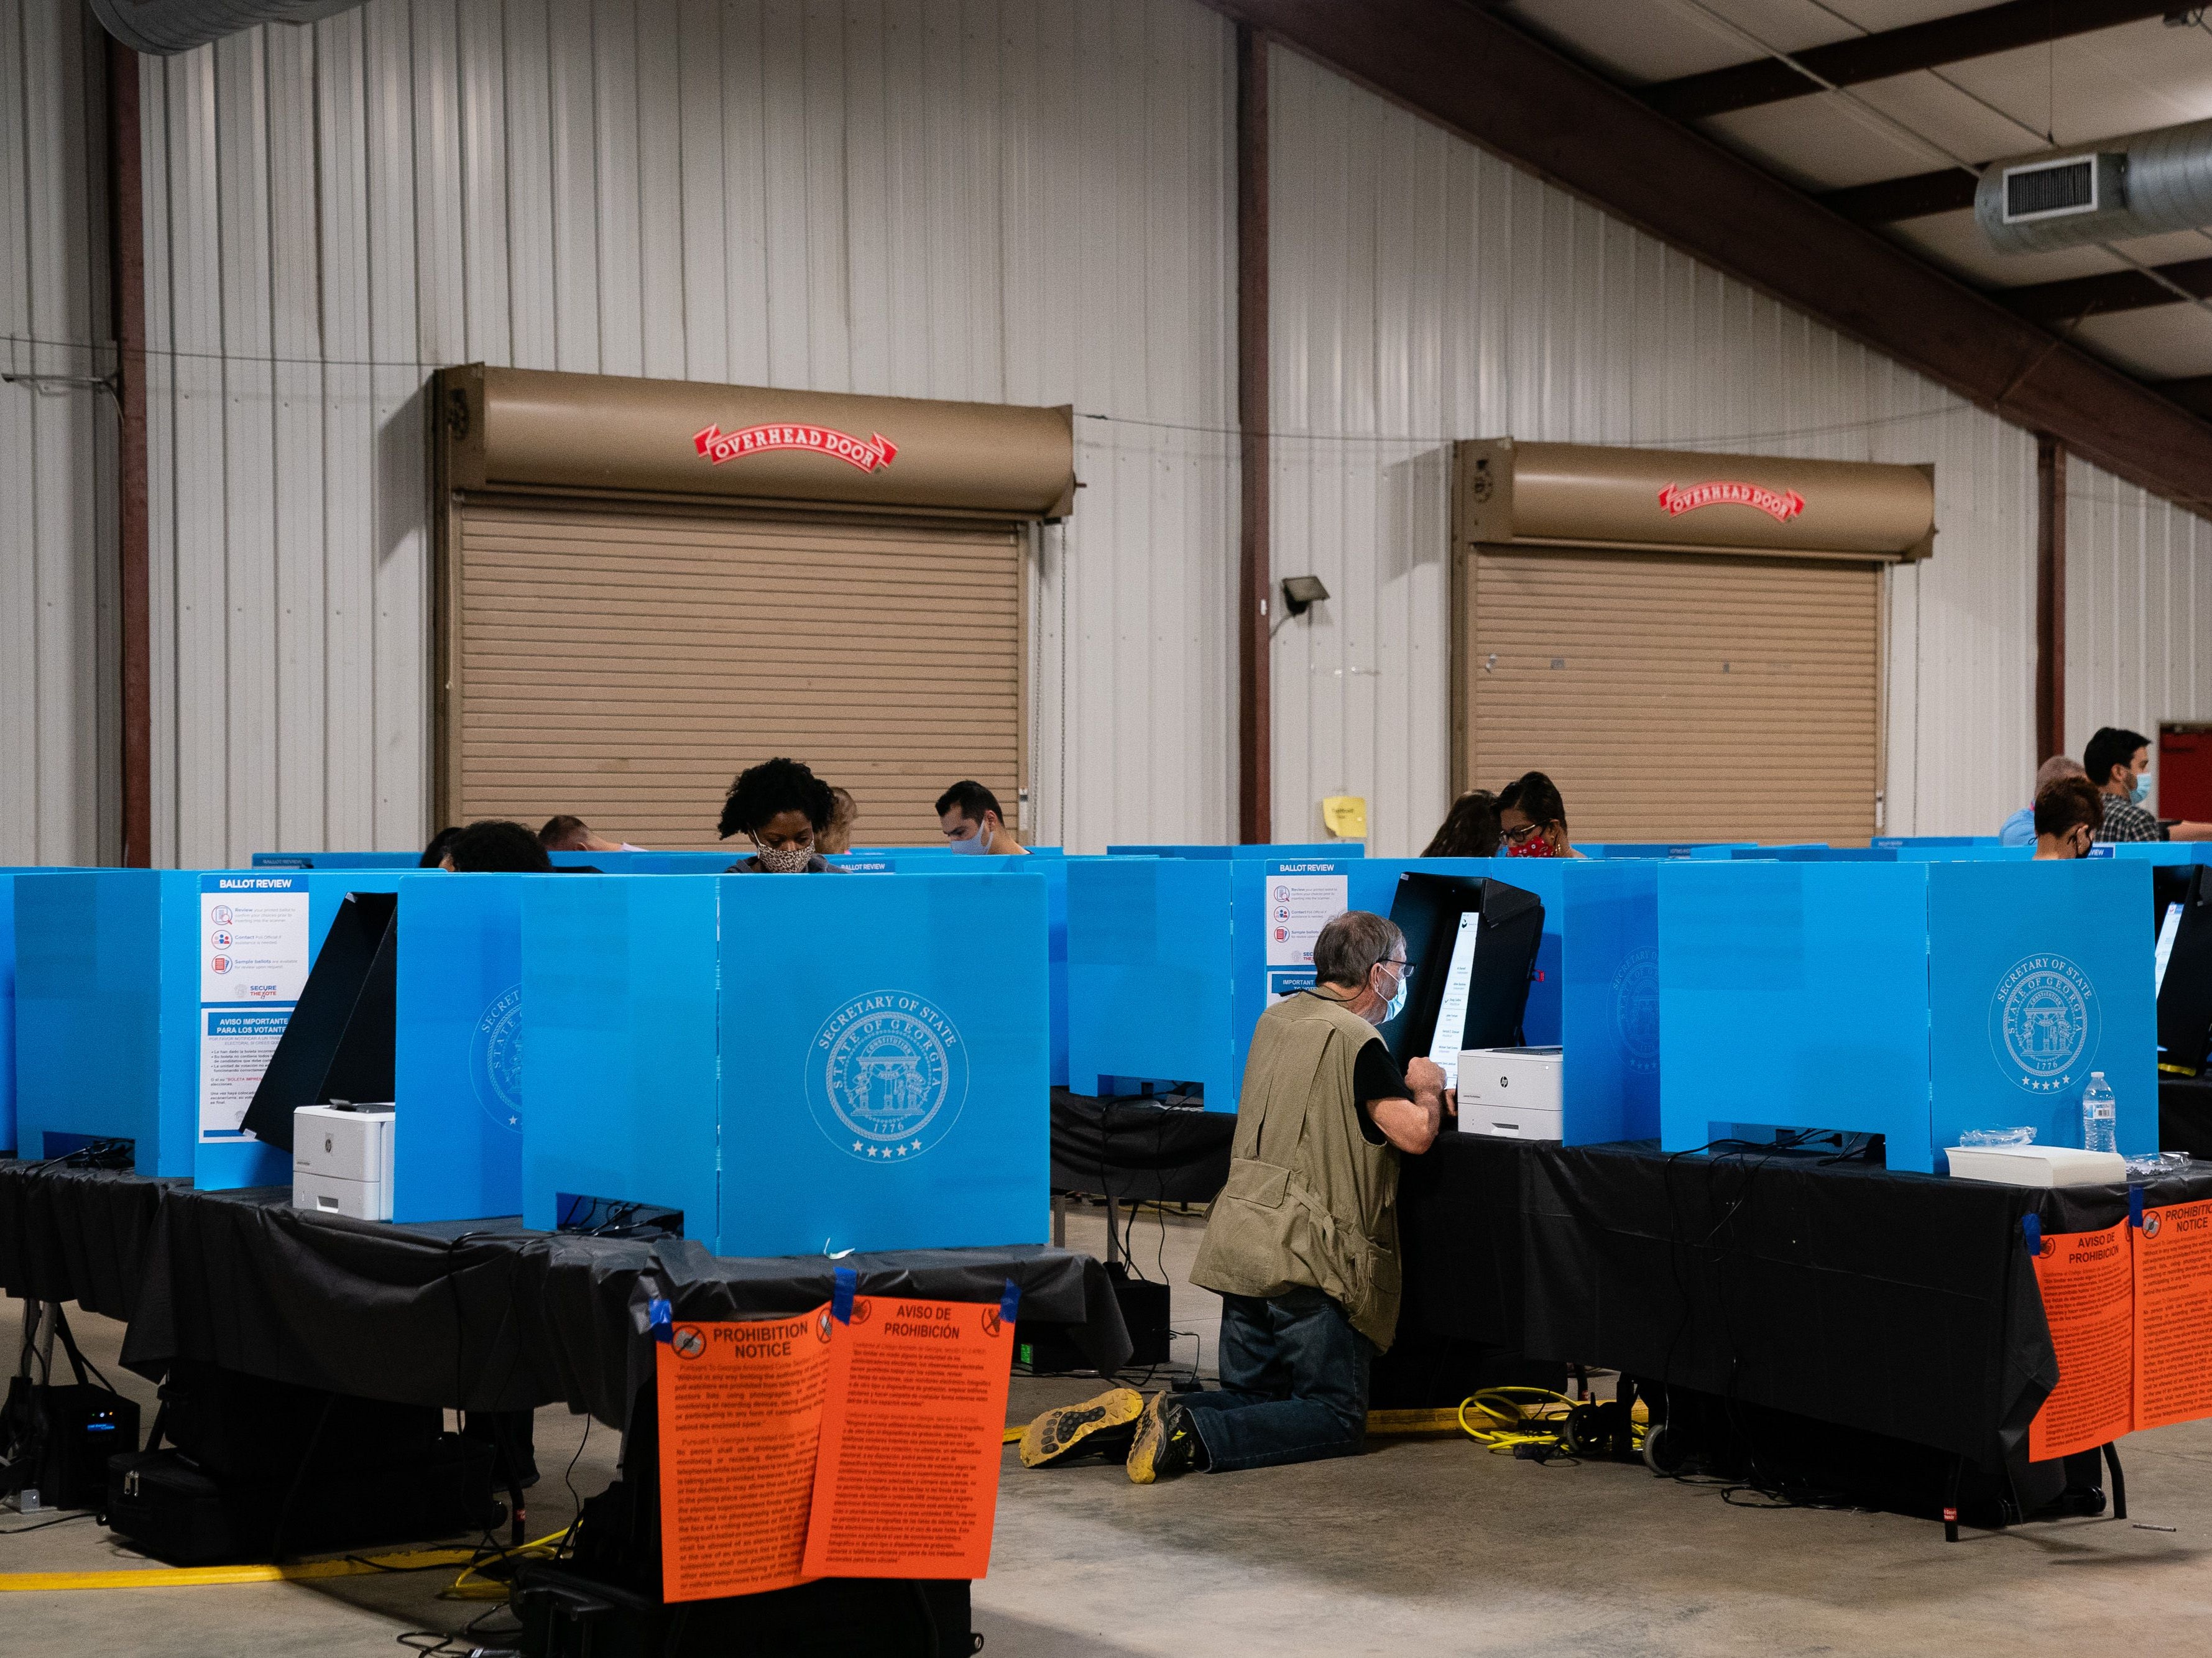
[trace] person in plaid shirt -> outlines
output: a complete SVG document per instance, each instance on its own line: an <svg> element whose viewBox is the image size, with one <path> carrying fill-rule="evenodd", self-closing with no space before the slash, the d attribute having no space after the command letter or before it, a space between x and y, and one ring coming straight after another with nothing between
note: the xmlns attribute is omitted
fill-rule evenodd
<svg viewBox="0 0 2212 1658"><path fill-rule="evenodd" d="M2212 840L2212 823L2179 822L2165 826L2143 804L2148 796L2149 738L2123 728L2105 727L2095 732L2084 750L2084 769L2105 798L2103 823L2094 831L2093 840L2100 842L2130 842Z"/></svg>

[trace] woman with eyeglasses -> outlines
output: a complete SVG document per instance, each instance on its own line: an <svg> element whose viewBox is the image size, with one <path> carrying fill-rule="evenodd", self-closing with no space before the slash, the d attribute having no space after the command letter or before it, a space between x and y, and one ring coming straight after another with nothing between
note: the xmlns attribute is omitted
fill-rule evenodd
<svg viewBox="0 0 2212 1658"><path fill-rule="evenodd" d="M1496 799L1504 854L1511 857L1580 857L1571 844L1563 801L1557 787L1544 773L1532 770L1502 789Z"/></svg>
<svg viewBox="0 0 2212 1658"><path fill-rule="evenodd" d="M755 847L753 854L730 866L728 872L837 872L817 850L817 841L831 826L836 804L830 786L817 780L806 765L780 756L744 769L733 781L720 820L719 833L725 840L738 833L747 835Z"/></svg>

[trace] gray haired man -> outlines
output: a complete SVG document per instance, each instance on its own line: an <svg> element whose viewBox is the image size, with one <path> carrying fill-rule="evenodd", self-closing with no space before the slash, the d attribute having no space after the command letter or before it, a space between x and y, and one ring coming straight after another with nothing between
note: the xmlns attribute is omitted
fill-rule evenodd
<svg viewBox="0 0 2212 1658"><path fill-rule="evenodd" d="M1401 931L1384 917L1352 910L1328 923L1315 944L1316 986L1279 1001L1258 1020L1248 1057L1227 1183L1215 1202L1191 1278L1223 1295L1218 1390L1141 1398L1127 1388L1042 1415L1024 1434L1021 1460L1035 1467L1128 1439L1126 1469L1137 1484L1193 1468L1226 1473L1354 1453L1362 1446L1371 1360L1395 1336L1401 1286L1395 1203L1400 1156L1425 1153L1457 1103L1439 1066L1416 1057L1401 1076L1376 1028L1401 1007L1413 971Z"/></svg>

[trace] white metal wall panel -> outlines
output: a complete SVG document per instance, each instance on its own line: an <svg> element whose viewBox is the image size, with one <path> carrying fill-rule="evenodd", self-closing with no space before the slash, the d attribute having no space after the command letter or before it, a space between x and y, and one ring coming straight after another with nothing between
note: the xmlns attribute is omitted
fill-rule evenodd
<svg viewBox="0 0 2212 1658"><path fill-rule="evenodd" d="M2155 740L2160 722L2212 720L2212 524L2077 459L2069 466L2067 731L2068 747L2078 756L2091 733L2105 725L2134 729Z"/></svg>
<svg viewBox="0 0 2212 1658"><path fill-rule="evenodd" d="M465 361L908 396L1074 404L1083 489L1073 520L1040 537L1034 636L1032 829L1094 849L1110 840L1225 838L1233 822L1234 253L1230 26L1188 0L377 0L305 29L270 27L145 66L150 328L164 355L153 377L157 856L191 864L277 847L408 847L427 833L430 746L425 381L435 367Z"/></svg>
<svg viewBox="0 0 2212 1658"><path fill-rule="evenodd" d="M1886 826L1901 833L1990 832L2021 800L2033 768L2033 440L1890 362L1285 50L1272 57L1275 573L1320 574L1334 598L1279 630L1273 644L1276 835L1317 836L1320 799L1341 793L1367 796L1373 849L1399 854L1419 849L1449 805L1448 441L1477 435L1936 464L1941 534L1932 562L1892 575ZM1759 791L1755 774L1710 780L1722 796Z"/></svg>
<svg viewBox="0 0 2212 1658"><path fill-rule="evenodd" d="M116 664L116 404L101 389L49 382L0 384L0 863L94 862L119 855L119 786ZM106 240L104 38L88 14L45 0L0 0L0 369L11 375L91 379L113 370Z"/></svg>

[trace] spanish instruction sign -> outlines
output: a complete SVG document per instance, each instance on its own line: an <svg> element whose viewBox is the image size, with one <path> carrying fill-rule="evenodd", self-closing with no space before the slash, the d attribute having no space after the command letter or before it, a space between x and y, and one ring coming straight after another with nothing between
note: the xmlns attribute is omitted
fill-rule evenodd
<svg viewBox="0 0 2212 1658"><path fill-rule="evenodd" d="M657 1348L657 1393L662 1451L660 1494L665 1599L674 1601L758 1593L799 1582L829 1375L830 1310L827 1302L812 1312L771 1320L678 1324Z"/></svg>
<svg viewBox="0 0 2212 1658"><path fill-rule="evenodd" d="M2107 1443L2129 1432L2132 1421L2132 1276L2128 1223L2103 1231L2043 1235L2033 1265L2060 1372L2057 1384L2030 1424L2029 1456L2037 1461L2069 1455Z"/></svg>
<svg viewBox="0 0 2212 1658"><path fill-rule="evenodd" d="M830 1350L831 1424L823 1436L804 1562L808 1576L975 1579L988 1573L1010 1380L1013 1322L1000 1305L855 1297L848 1321L833 1321Z"/></svg>
<svg viewBox="0 0 2212 1658"><path fill-rule="evenodd" d="M308 893L305 874L205 874L201 883L200 930L199 1128L204 1143L249 1139L243 1120L313 967Z"/></svg>

